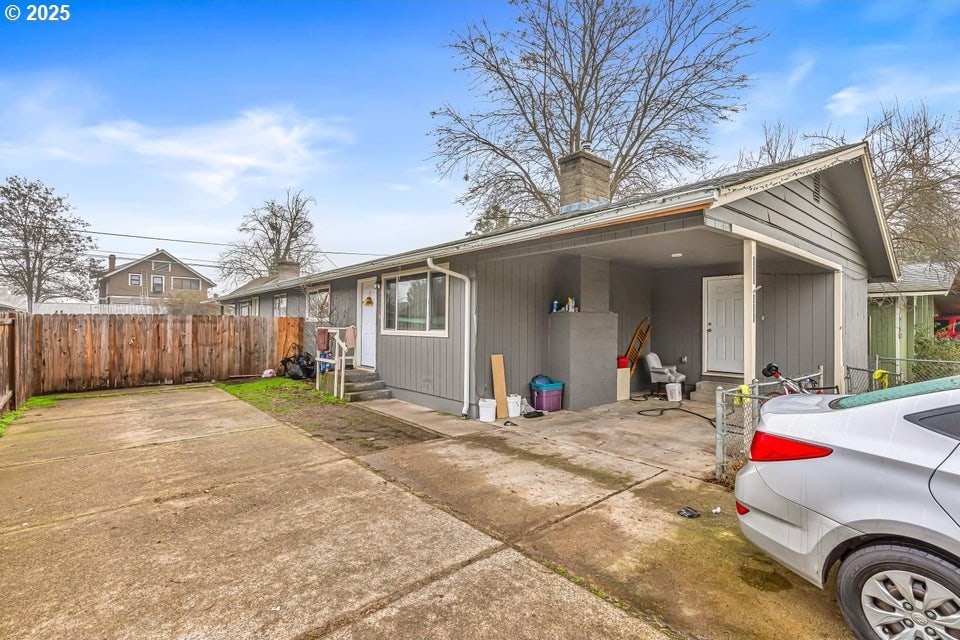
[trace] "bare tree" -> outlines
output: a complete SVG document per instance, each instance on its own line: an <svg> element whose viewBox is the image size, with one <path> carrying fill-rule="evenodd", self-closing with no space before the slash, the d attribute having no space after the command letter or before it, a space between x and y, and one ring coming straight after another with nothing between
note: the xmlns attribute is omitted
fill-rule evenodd
<svg viewBox="0 0 960 640"><path fill-rule="evenodd" d="M171 291L163 300L162 303L166 313L174 315L219 315L219 306L202 292L187 290Z"/></svg>
<svg viewBox="0 0 960 640"><path fill-rule="evenodd" d="M740 63L760 36L740 20L746 0L666 0L648 5L628 0L512 0L519 13L515 30L495 33L485 21L469 26L451 45L486 107L472 113L447 104L431 114L439 121L434 131L438 171L447 176L462 171L468 187L458 200L470 206L479 225L487 212L509 211L513 223L555 215L558 210L558 159L589 141L598 154L612 160L611 197L652 190L705 162L706 144L711 125L739 110L738 96L748 85L748 77L739 70Z"/></svg>
<svg viewBox="0 0 960 640"><path fill-rule="evenodd" d="M869 143L878 190L890 230L895 251L901 260L907 262L925 261L945 263L960 267L960 146L960 118L949 119L942 114L934 114L923 101L914 107L905 107L898 103L881 105L881 116L867 121L862 139ZM816 149L848 143L846 134L829 129L807 137Z"/></svg>
<svg viewBox="0 0 960 640"><path fill-rule="evenodd" d="M39 181L31 181L19 176L11 176L0 187L0 281L15 293L26 297L29 311L33 312L34 304L60 298L89 300L93 289L93 279L102 266L97 261L88 257L89 252L97 247L95 241L81 230L89 226L83 219L71 214L72 208L63 196L56 195L53 190Z"/></svg>
<svg viewBox="0 0 960 640"><path fill-rule="evenodd" d="M738 170L743 170L778 163L804 154L804 151L798 143L799 130L786 124L781 119L772 123L764 121L762 125L763 141L756 152L741 150L736 166Z"/></svg>
<svg viewBox="0 0 960 640"><path fill-rule="evenodd" d="M244 216L237 230L245 237L222 253L219 258L219 271L224 278L234 278L251 279L275 273L281 261L294 261L299 263L303 269L312 270L318 265L321 255L313 230L313 224L309 217L311 205L317 204L315 199L288 188L285 200L281 201L271 199Z"/></svg>

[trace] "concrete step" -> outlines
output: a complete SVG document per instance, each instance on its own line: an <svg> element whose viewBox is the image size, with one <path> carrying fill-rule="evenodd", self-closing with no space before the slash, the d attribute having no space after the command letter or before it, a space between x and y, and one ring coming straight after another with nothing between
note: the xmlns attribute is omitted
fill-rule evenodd
<svg viewBox="0 0 960 640"><path fill-rule="evenodd" d="M375 390L351 392L345 392L345 399L349 402L358 402L374 400L387 399L392 398L392 392L388 389L378 389L380 390Z"/></svg>
<svg viewBox="0 0 960 640"><path fill-rule="evenodd" d="M384 383L379 380L375 380L358 382L354 382L347 378L347 380L344 384L344 393L367 391L372 391L384 389L386 388Z"/></svg>
<svg viewBox="0 0 960 640"><path fill-rule="evenodd" d="M714 391L707 392L699 391L694 391L690 393L690 400L692 401L712 404L716 402L716 396Z"/></svg>
<svg viewBox="0 0 960 640"><path fill-rule="evenodd" d="M347 369L345 375L347 383L354 382L370 382L379 380L379 376L376 372L354 369Z"/></svg>
<svg viewBox="0 0 960 640"><path fill-rule="evenodd" d="M723 386L725 388L733 385L732 383L726 384L713 381L702 380L696 383L696 391L706 393L714 393L717 387Z"/></svg>

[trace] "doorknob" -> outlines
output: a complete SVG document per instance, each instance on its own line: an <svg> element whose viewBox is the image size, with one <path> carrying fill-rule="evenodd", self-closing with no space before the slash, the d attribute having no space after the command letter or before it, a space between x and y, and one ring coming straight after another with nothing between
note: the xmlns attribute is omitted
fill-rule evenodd
<svg viewBox="0 0 960 640"><path fill-rule="evenodd" d="M708 328L707 330L708 334L710 332L712 332L712 328Z"/></svg>

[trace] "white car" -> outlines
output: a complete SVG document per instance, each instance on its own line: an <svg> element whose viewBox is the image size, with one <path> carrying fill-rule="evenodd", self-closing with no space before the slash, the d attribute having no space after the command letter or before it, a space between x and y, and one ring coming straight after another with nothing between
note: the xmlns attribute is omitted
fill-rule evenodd
<svg viewBox="0 0 960 640"><path fill-rule="evenodd" d="M837 597L846 621L860 640L960 639L960 375L852 396L790 394L765 402L748 461L737 477L735 494L742 532L749 540L796 573L823 589L832 568L837 567Z"/></svg>

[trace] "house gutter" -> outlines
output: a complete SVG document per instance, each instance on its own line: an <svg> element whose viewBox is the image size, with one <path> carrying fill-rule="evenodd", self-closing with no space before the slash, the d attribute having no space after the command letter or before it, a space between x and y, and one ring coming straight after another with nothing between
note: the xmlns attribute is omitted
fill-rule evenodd
<svg viewBox="0 0 960 640"><path fill-rule="evenodd" d="M426 262L427 266L432 270L463 281L465 286L464 295L464 335L463 342L464 346L463 361L463 403L461 417L466 420L469 415L470 398L471 344L471 282L468 276L434 264L433 257L427 257Z"/></svg>

